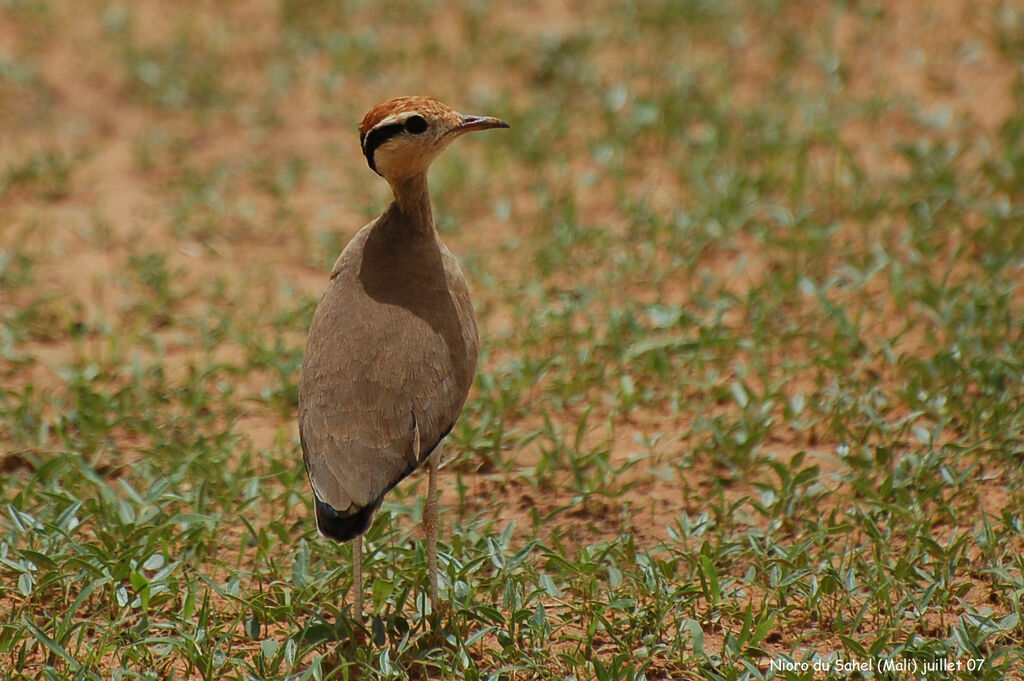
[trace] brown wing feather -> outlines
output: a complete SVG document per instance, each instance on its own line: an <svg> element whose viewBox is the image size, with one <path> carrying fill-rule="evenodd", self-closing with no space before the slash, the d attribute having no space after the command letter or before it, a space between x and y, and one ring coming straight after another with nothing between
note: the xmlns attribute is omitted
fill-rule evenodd
<svg viewBox="0 0 1024 681"><path fill-rule="evenodd" d="M300 384L299 426L307 472L316 495L344 516L379 502L380 497L424 459L454 423L460 413L474 375L477 356L477 331L467 286L455 260L436 236L417 233L397 235L390 211L360 231L337 260L330 284L313 317ZM419 430L420 451L414 453L414 417Z"/></svg>

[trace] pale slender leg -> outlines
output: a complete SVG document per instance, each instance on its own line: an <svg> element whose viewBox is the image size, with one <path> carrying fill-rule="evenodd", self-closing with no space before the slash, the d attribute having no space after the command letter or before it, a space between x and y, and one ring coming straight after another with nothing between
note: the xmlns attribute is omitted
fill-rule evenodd
<svg viewBox="0 0 1024 681"><path fill-rule="evenodd" d="M354 567L354 582L353 586L354 592L354 617L361 622L363 614L362 568L362 536L355 537L355 542L353 547Z"/></svg>
<svg viewBox="0 0 1024 681"><path fill-rule="evenodd" d="M432 611L437 613L438 605L437 551L438 527L438 501L437 478L438 468L441 455L441 445L439 444L429 458L428 493L424 515L424 526L427 542L429 569L429 595Z"/></svg>

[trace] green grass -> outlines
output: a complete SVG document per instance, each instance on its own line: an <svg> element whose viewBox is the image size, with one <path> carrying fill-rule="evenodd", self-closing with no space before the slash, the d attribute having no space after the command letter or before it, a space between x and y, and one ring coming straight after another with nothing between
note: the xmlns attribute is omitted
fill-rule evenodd
<svg viewBox="0 0 1024 681"><path fill-rule="evenodd" d="M876 678L908 678L880 664L950 660L962 668L921 678L1024 679L1024 496L1024 140L1021 12L1006 4L968 8L951 18L910 2L911 22L884 3L690 2L598 3L568 18L544 1L518 14L487 0L448 10L436 4L333 2L122 4L0 0L0 33L20 36L0 58L0 124L16 133L0 146L0 662L3 679L820 679L800 663L831 665L830 679L854 678L839 661L873 661ZM419 529L426 483L417 475L390 493L367 538L363 573L375 616L365 627L351 612L351 549L316 537L293 416L306 329L336 252L390 197L360 158L353 124L379 99L408 91L435 95L468 112L502 115L513 129L467 141L438 161L431 177L438 226L470 276L482 328L481 366L473 394L447 445L462 456L442 473L441 613L430 613L425 594L427 560ZM971 83L993 72L995 101L976 101Z"/></svg>

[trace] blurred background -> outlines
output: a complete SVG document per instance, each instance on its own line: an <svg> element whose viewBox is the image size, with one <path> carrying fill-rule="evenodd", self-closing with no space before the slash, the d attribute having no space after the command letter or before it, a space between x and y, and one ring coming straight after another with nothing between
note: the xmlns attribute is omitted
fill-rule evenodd
<svg viewBox="0 0 1024 681"><path fill-rule="evenodd" d="M956 678L1006 678L1022 663L1024 380L1024 7L1019 2L725 0L466 2L0 0L0 612L0 661L6 678L591 678L606 679L763 678L773 660L962 659ZM349 611L351 550L316 538L294 416L307 325L337 253L392 197L360 153L356 124L372 105L403 94L433 95L462 112L503 117L513 129L461 140L434 164L430 178L437 226L469 277L481 324L481 371L450 445L461 457L442 474L442 589L451 607L432 620L422 596L427 563L417 530L426 483L414 475L391 494L371 532L365 566L377 618L364 629Z"/></svg>

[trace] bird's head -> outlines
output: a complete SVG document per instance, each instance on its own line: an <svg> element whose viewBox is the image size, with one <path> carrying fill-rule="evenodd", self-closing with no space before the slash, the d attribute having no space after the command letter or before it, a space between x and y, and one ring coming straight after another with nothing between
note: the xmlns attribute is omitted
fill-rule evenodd
<svg viewBox="0 0 1024 681"><path fill-rule="evenodd" d="M430 164L453 139L467 132L492 128L509 128L509 124L495 117L463 115L431 97L407 96L388 100L370 110L364 117L359 125L361 146L370 168L393 184L413 175L426 172Z"/></svg>

